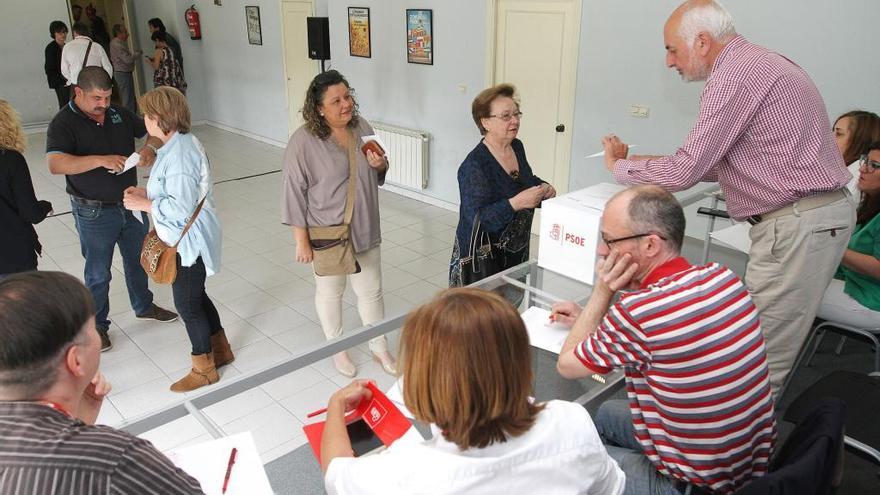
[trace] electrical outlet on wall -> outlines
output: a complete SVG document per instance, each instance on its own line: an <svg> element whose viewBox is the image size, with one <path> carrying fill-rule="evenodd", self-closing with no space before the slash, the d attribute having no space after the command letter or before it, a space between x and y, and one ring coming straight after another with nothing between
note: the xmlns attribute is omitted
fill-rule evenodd
<svg viewBox="0 0 880 495"><path fill-rule="evenodd" d="M635 105L630 105L630 112L629 112L632 117L639 118L648 118L649 112L649 108L645 106Z"/></svg>

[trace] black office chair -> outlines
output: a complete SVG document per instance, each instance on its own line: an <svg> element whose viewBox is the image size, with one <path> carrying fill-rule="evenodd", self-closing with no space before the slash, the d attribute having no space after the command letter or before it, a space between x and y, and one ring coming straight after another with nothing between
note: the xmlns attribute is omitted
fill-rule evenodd
<svg viewBox="0 0 880 495"><path fill-rule="evenodd" d="M771 461L769 472L764 476L753 481L736 491L734 495L827 495L834 494L842 479L844 411L846 407L843 401L835 398L826 398L817 401L814 408L805 415L783 445L777 449Z"/></svg>
<svg viewBox="0 0 880 495"><path fill-rule="evenodd" d="M844 444L869 456L880 465L880 423L877 412L880 401L880 378L850 371L837 370L827 375L812 385L797 397L785 412L784 420L797 424L802 423L808 414L823 398L832 397L842 400L847 405L847 414L845 420L845 429Z"/></svg>

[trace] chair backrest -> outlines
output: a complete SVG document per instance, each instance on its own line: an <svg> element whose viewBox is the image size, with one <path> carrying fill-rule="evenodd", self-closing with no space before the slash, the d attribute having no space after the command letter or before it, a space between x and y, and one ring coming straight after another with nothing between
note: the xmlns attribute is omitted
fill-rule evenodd
<svg viewBox="0 0 880 495"><path fill-rule="evenodd" d="M794 430L784 444L774 454L770 467L770 472L761 478L754 480L737 491L735 495L768 495L775 494L826 495L831 494L840 482L840 476L842 472L845 403L837 398L828 398L820 401L817 405Z"/></svg>

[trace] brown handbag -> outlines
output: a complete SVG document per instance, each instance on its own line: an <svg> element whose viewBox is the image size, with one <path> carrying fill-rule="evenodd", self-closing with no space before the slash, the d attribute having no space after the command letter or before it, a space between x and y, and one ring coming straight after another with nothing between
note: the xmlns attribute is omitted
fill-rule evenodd
<svg viewBox="0 0 880 495"><path fill-rule="evenodd" d="M159 284L171 284L176 280L177 270L176 254L178 245L194 222L199 214L205 201L205 196L200 202L184 228L179 239L174 245L170 246L160 239L155 229L151 229L144 239L140 260L141 265L150 279Z"/></svg>
<svg viewBox="0 0 880 495"><path fill-rule="evenodd" d="M349 181L347 191L343 223L339 225L308 227L310 242L313 252L313 268L317 276L342 275L352 274L360 272L360 267L355 258L353 247L350 237L350 227L356 190L357 170L355 151L356 147L354 134L352 131L348 148L349 168Z"/></svg>

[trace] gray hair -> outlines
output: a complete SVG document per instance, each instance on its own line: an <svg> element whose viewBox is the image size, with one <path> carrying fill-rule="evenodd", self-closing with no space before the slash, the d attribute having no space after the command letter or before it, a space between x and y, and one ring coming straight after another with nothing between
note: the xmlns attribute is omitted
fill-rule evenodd
<svg viewBox="0 0 880 495"><path fill-rule="evenodd" d="M736 35L733 19L729 12L718 2L710 0L698 2L690 1L682 14L678 32L688 45L692 45L697 36L701 32L707 32L716 40L723 42Z"/></svg>
<svg viewBox="0 0 880 495"><path fill-rule="evenodd" d="M628 190L632 195L627 211L631 229L635 232L652 232L661 235L674 249L676 253L680 253L682 245L686 223L682 207L678 201L672 194L658 186L638 186Z"/></svg>

